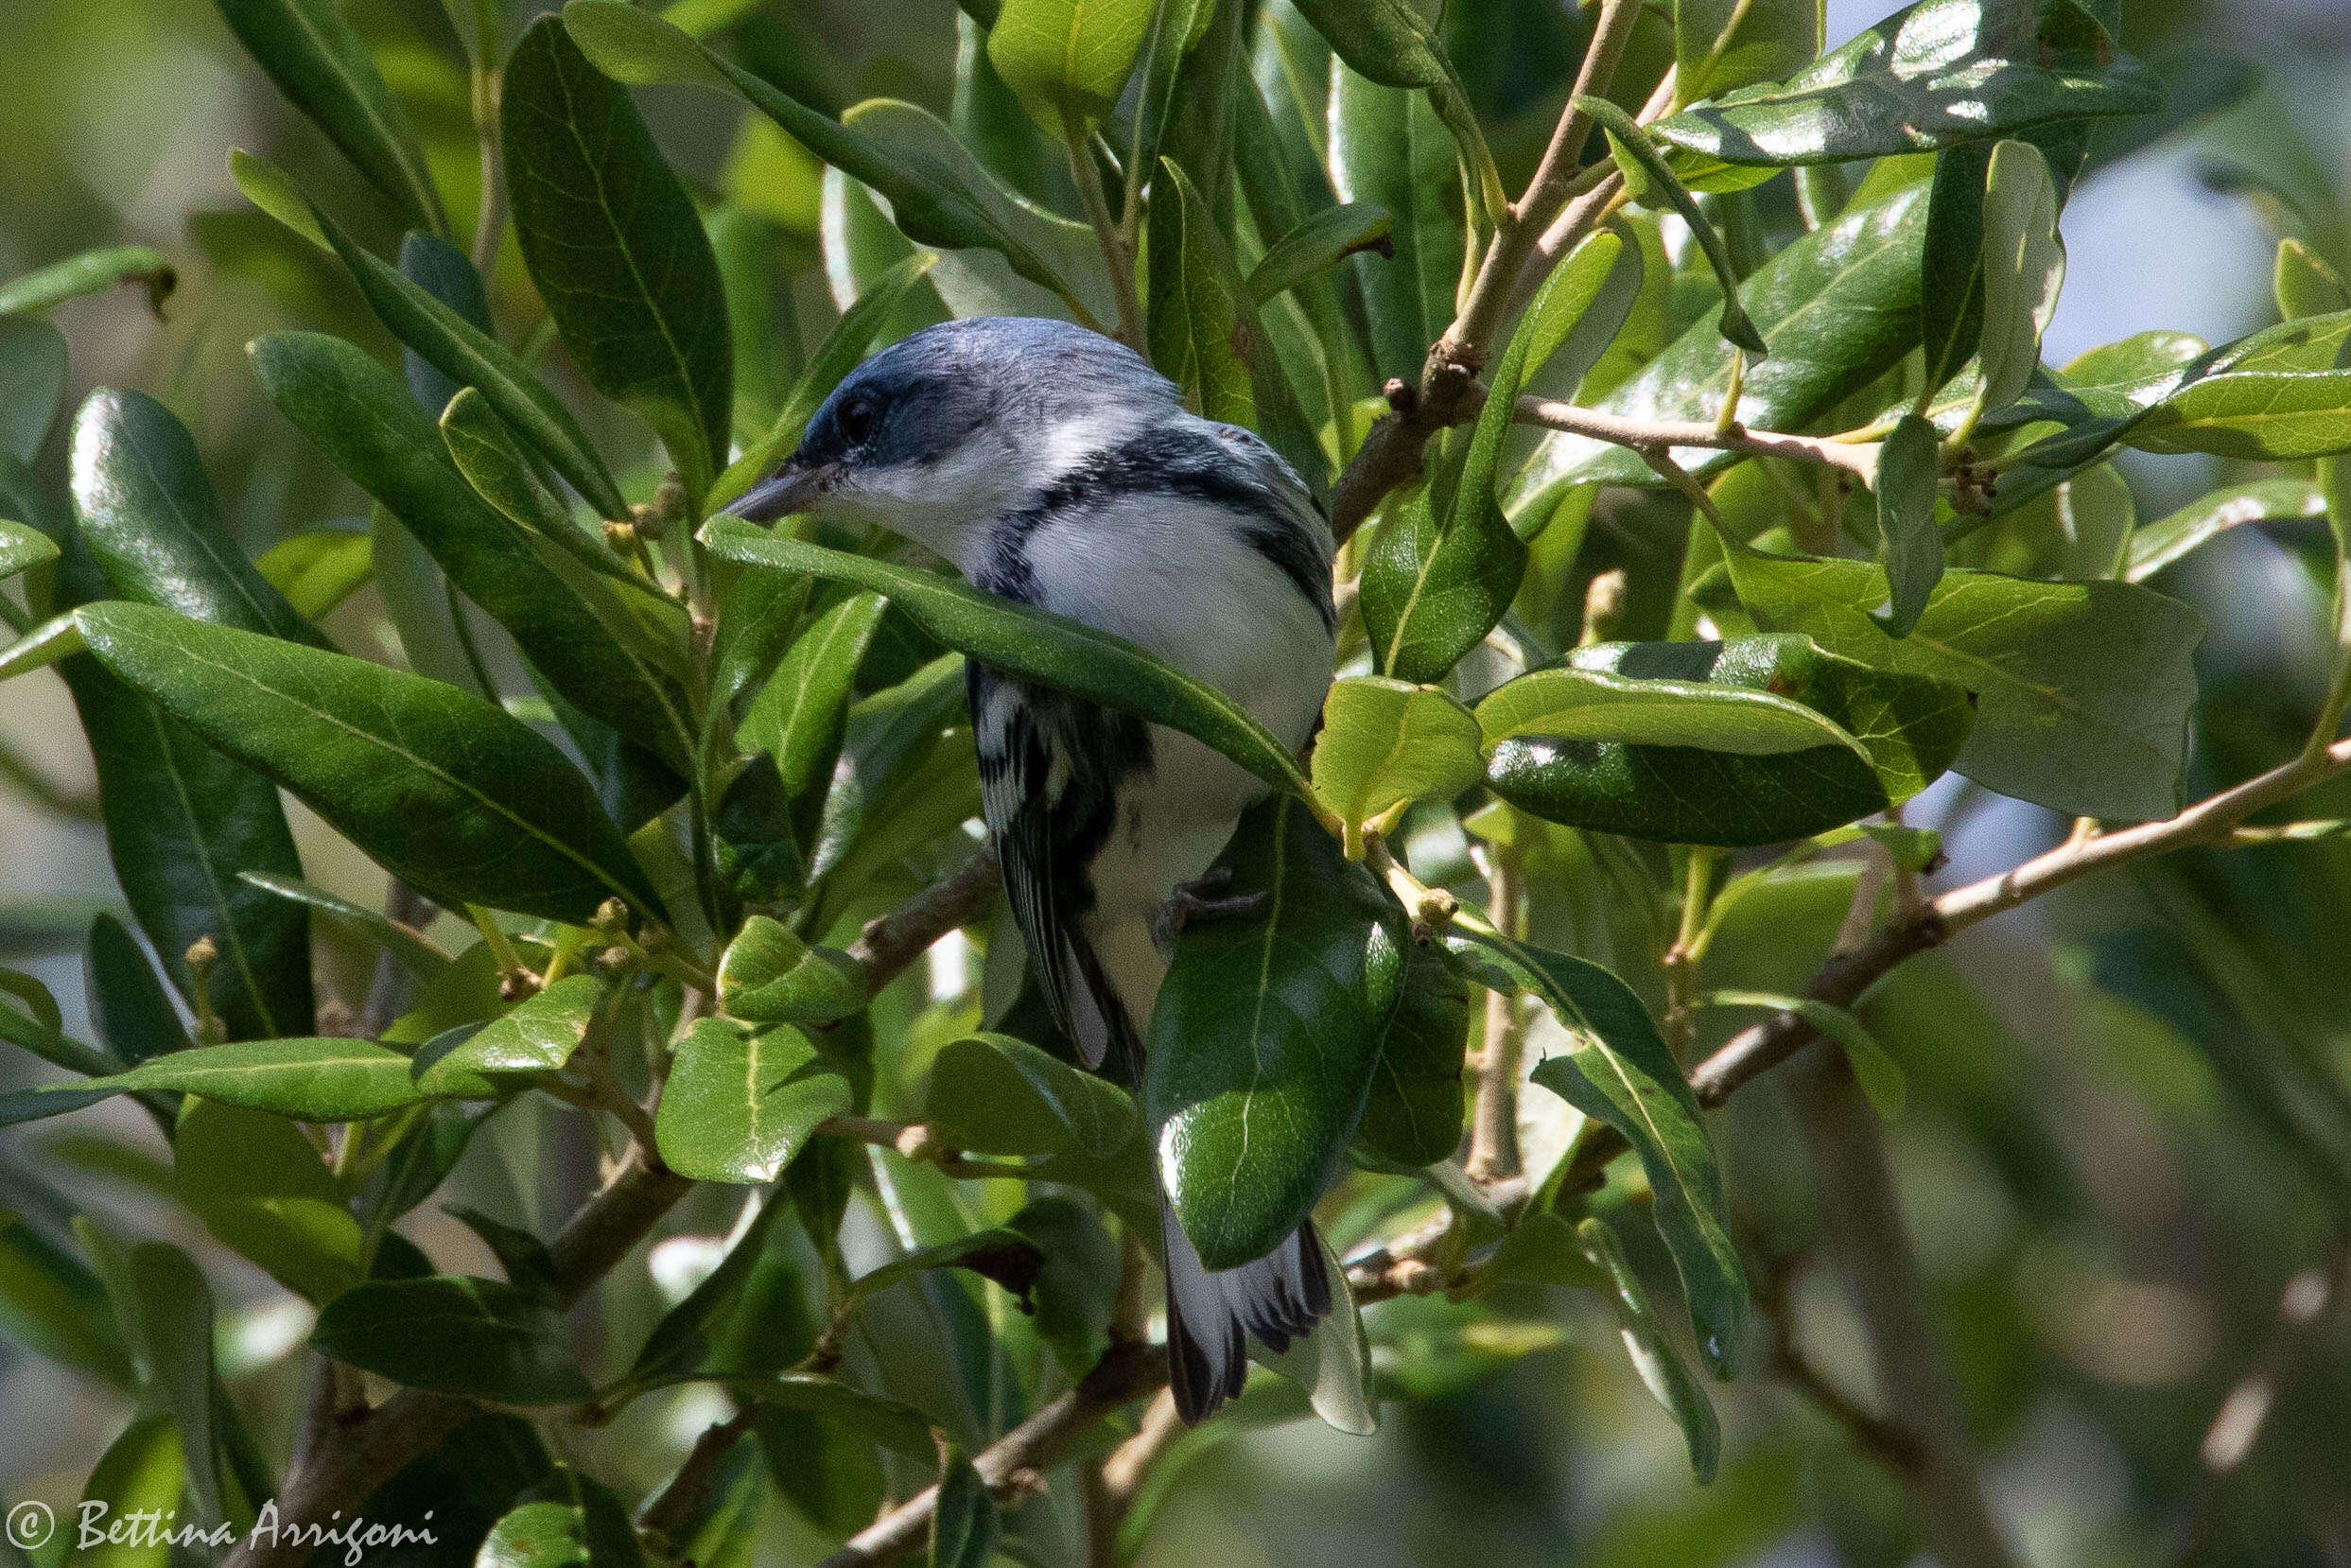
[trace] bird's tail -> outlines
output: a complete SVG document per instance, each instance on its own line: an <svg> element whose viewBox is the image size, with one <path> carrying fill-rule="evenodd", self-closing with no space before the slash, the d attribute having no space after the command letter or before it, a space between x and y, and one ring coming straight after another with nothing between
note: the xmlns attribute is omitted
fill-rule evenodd
<svg viewBox="0 0 2351 1568"><path fill-rule="evenodd" d="M1332 1294L1323 1246L1310 1218L1262 1259L1230 1270L1211 1271L1205 1267L1162 1193L1160 1201L1167 1291L1167 1332L1172 1390L1179 1417L1195 1424L1241 1391L1248 1367L1245 1336L1252 1335L1279 1354L1332 1312Z"/></svg>

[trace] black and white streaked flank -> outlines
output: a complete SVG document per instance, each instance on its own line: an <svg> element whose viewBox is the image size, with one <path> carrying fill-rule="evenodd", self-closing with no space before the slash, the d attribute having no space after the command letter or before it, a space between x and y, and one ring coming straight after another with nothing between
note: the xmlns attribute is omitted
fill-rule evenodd
<svg viewBox="0 0 2351 1568"><path fill-rule="evenodd" d="M1299 477L1255 434L1189 413L1176 388L1115 340L1062 322L1002 318L953 322L925 329L879 353L845 379L818 410L793 461L734 508L755 520L820 510L862 515L938 552L978 586L1124 636L1233 697L1288 746L1307 740L1330 683L1333 648L1330 528ZM1143 1036L1167 964L1156 933L1174 893L1208 870L1263 784L1192 737L973 666L968 680L986 819L1039 988L1090 1067L1115 1054L1139 1078ZM1170 1350L1178 1410L1196 1421L1243 1385L1246 1333L1280 1351L1331 1312L1323 1246L1307 1224L1266 1258L1232 1271L1206 1271L1161 1193Z"/></svg>

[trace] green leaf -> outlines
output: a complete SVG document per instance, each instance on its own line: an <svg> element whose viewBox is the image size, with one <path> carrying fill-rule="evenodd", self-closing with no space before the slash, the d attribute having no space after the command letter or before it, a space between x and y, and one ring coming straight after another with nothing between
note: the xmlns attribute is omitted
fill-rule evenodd
<svg viewBox="0 0 2351 1568"><path fill-rule="evenodd" d="M1803 646L1768 645L1758 650L1742 638L1741 644L1605 644L1576 652L1570 664L1548 667L1513 679L1482 699L1475 713L1488 747L1528 733L1593 743L1686 748L1741 756L1774 756L1837 745L1866 760L1868 750L1834 721L1800 702L1775 695L1765 686L1733 682L1781 682L1781 663L1805 657ZM1642 653L1668 649L1689 649L1688 663L1705 673L1698 681L1617 673L1628 661L1644 671L1663 666ZM1760 653L1761 666L1743 657Z"/></svg>
<svg viewBox="0 0 2351 1568"><path fill-rule="evenodd" d="M2351 370L2300 374L2258 372L2215 375L2194 380L2155 406L2125 439L2133 446L2155 452L2203 452L2243 460L2287 460L2327 456L2351 450Z"/></svg>
<svg viewBox="0 0 2351 1568"><path fill-rule="evenodd" d="M2351 290L2332 266L2302 240L2289 236L2280 241L2273 271L2273 293L2282 317L2288 322L2351 310Z"/></svg>
<svg viewBox="0 0 2351 1568"><path fill-rule="evenodd" d="M1650 135L1718 164L1769 167L1891 156L2005 136L2048 122L2153 113L2163 107L2164 93L2152 71L2102 40L2060 35L2054 24L2038 24L2039 5L1983 5L1977 0L1921 0L1783 81L1742 88L1654 123Z"/></svg>
<svg viewBox="0 0 2351 1568"><path fill-rule="evenodd" d="M1248 364L1255 313L1244 291L1230 288L1220 262L1211 211L1188 176L1173 162L1164 161L1149 235L1146 344L1153 366L1177 385L1205 418L1249 427L1259 424L1259 408Z"/></svg>
<svg viewBox="0 0 2351 1568"><path fill-rule="evenodd" d="M220 1242L315 1305L332 1299L361 1280L363 1235L316 1149L294 1124L270 1113L194 1098L186 1103L173 1139L174 1193Z"/></svg>
<svg viewBox="0 0 2351 1568"><path fill-rule="evenodd" d="M568 556L541 545L480 498L453 464L441 432L392 373L356 346L323 335L287 332L265 336L252 349L254 366L273 402L339 467L395 514L461 590L511 632L534 669L581 710L660 753L672 767L684 771L695 754L695 735L682 694L638 639L616 636L615 627L632 613L610 586L581 570Z"/></svg>
<svg viewBox="0 0 2351 1568"><path fill-rule="evenodd" d="M455 385L475 387L494 410L581 493L602 517L627 519L630 514L626 501L573 416L516 356L404 273L369 252L314 206L309 207L316 225L347 268L374 314L393 336Z"/></svg>
<svg viewBox="0 0 2351 1568"><path fill-rule="evenodd" d="M1143 1095L1163 1181L1178 1221L1210 1269L1232 1268L1266 1255L1306 1217L1357 1124L1386 1021L1398 1002L1409 938L1402 914L1369 872L1347 861L1297 803L1277 796L1248 811L1217 864L1230 870L1232 897L1263 897L1246 915L1196 920L1180 933L1150 1021Z"/></svg>
<svg viewBox="0 0 2351 1568"><path fill-rule="evenodd" d="M327 649L329 643L249 562L228 535L192 437L165 407L139 392L99 389L85 401L74 423L72 486L81 537L121 598L177 611L189 618Z"/></svg>
<svg viewBox="0 0 2351 1568"><path fill-rule="evenodd" d="M71 1087L129 1092L145 1089L182 1090L225 1105L311 1122L358 1121L402 1107L423 1098L425 1091L410 1080L410 1060L405 1054L364 1040L339 1038L283 1038L242 1042L174 1052L118 1073Z"/></svg>
<svg viewBox="0 0 2351 1568"><path fill-rule="evenodd" d="M949 1041L934 1058L925 1096L924 1118L951 1147L1000 1155L1059 1155L1073 1151L1106 1159L1126 1144L1141 1125L1130 1097L1105 1079L1082 1071L1024 1041L1004 1035L984 1034Z"/></svg>
<svg viewBox="0 0 2351 1568"><path fill-rule="evenodd" d="M106 603L77 612L92 653L109 671L159 704L207 740L277 781L396 875L445 905L476 903L579 923L615 894L649 910L659 903L584 780L548 741L487 703L418 676L235 630L196 623L151 607Z"/></svg>
<svg viewBox="0 0 2351 1568"><path fill-rule="evenodd" d="M425 1093L468 1093L483 1073L555 1071L563 1067L580 1045L603 989L593 976L572 975L562 978L489 1022L455 1047L425 1066L416 1075L416 1087Z"/></svg>
<svg viewBox="0 0 2351 1568"><path fill-rule="evenodd" d="M113 1521L142 1512L159 1520L175 1510L181 1500L185 1473L182 1437L168 1415L153 1415L138 1418L115 1438L99 1460L84 1489L82 1508L96 1508L96 1516ZM87 1546L79 1543L78 1531L64 1560L67 1568L167 1568L173 1552L167 1533L161 1528L125 1530L119 1542L101 1529Z"/></svg>
<svg viewBox="0 0 2351 1568"><path fill-rule="evenodd" d="M624 88L595 70L556 17L543 16L526 32L505 66L500 120L510 198L526 262L570 354L592 387L640 413L661 438L696 506L727 459L732 414L732 349L722 280L706 235L689 197L664 162Z"/></svg>
<svg viewBox="0 0 2351 1568"><path fill-rule="evenodd" d="M1459 1145L1466 1106L1463 1069L1470 1026L1470 984L1430 946L1416 946L1407 964L1401 1000L1381 1040L1379 1058L1358 1131L1359 1141L1381 1156L1402 1165L1426 1166L1449 1159Z"/></svg>
<svg viewBox="0 0 2351 1568"><path fill-rule="evenodd" d="M1348 67L1369 80L1388 87L1423 89L1437 115L1455 140L1461 164L1475 173L1478 197L1489 222L1501 221L1507 200L1468 95L1431 21L1408 0L1300 0L1297 6Z"/></svg>
<svg viewBox="0 0 2351 1568"><path fill-rule="evenodd" d="M1936 515L1940 472L1940 439L1934 425L1916 414L1904 415L1880 448L1874 479L1880 537L1879 563L1890 584L1890 607L1883 623L1890 636L1905 637L1917 623L1944 570L1943 538Z"/></svg>
<svg viewBox="0 0 2351 1568"><path fill-rule="evenodd" d="M62 334L46 321L27 318L0 318L0 450L21 462L30 463L44 441L65 390L68 375L68 348Z"/></svg>
<svg viewBox="0 0 2351 1568"><path fill-rule="evenodd" d="M290 535L271 546L253 564L265 581L284 595L298 615L313 622L329 612L374 576L373 543L366 532L351 528L326 528Z"/></svg>
<svg viewBox="0 0 2351 1568"><path fill-rule="evenodd" d="M1065 126L1106 120L1130 75L1153 10L1152 0L1004 0L987 37L987 55L999 76L1049 134L1061 134Z"/></svg>
<svg viewBox="0 0 2351 1568"><path fill-rule="evenodd" d="M1820 9L1816 0L1676 0L1673 9L1676 62L1675 107L1680 107L1757 82L1777 80L1812 62L1821 47Z"/></svg>
<svg viewBox="0 0 2351 1568"><path fill-rule="evenodd" d="M238 880L360 929L394 957L419 980L427 982L447 968L449 957L414 928L396 921L383 913L356 904L305 880L253 872L239 872Z"/></svg>
<svg viewBox="0 0 2351 1568"><path fill-rule="evenodd" d="M929 1568L985 1568L993 1560L1001 1525L999 1506L968 1459L951 1452L942 1465L931 1524L928 1558ZM1007 0L1008 12L1021 0Z"/></svg>
<svg viewBox="0 0 2351 1568"><path fill-rule="evenodd" d="M42 310L68 299L100 292L134 280L145 286L150 306L160 318L164 302L176 287L176 273L168 259L157 251L143 245L120 245L97 249L49 265L0 285L0 315Z"/></svg>
<svg viewBox="0 0 2351 1568"><path fill-rule="evenodd" d="M0 680L6 680L44 668L87 651L70 612L64 612L36 625L0 652Z"/></svg>
<svg viewBox="0 0 2351 1568"><path fill-rule="evenodd" d="M825 950L810 949L782 924L765 915L750 915L722 955L717 977L719 1004L728 1016L753 1023L827 1024L862 1010L869 997L861 972Z"/></svg>
<svg viewBox="0 0 2351 1568"><path fill-rule="evenodd" d="M1714 1481L1720 1455L1720 1427L1703 1385L1689 1372L1651 1302L1646 1288L1624 1252L1622 1243L1607 1222L1596 1217L1580 1220L1574 1231L1584 1259L1607 1277L1603 1294L1616 1317L1628 1353L1643 1382L1681 1429L1696 1479L1701 1486Z"/></svg>
<svg viewBox="0 0 2351 1568"><path fill-rule="evenodd" d="M282 93L310 119L392 203L400 225L445 235L450 227L417 132L392 94L366 45L332 0L217 0L229 26Z"/></svg>
<svg viewBox="0 0 2351 1568"><path fill-rule="evenodd" d="M643 1568L644 1554L624 1505L611 1490L567 1467L557 1465L547 1478L530 1488L522 1504L503 1515L491 1527L474 1559L475 1568Z"/></svg>
<svg viewBox="0 0 2351 1568"><path fill-rule="evenodd" d="M1732 562L1742 601L1766 624L1808 634L1824 649L1887 671L1926 675L1962 686L1977 698L1977 723L1953 767L1989 788L2070 814L2136 821L2168 816L2176 810L2186 718L2197 694L2191 654L2203 634L2203 619L2189 607L2148 590L2117 583L2043 583L1955 568L1947 571L1909 637L1889 638L1868 612L1886 598L1882 574L1863 562L1785 560L1755 554Z"/></svg>
<svg viewBox="0 0 2351 1568"><path fill-rule="evenodd" d="M502 1281L455 1276L361 1282L327 1303L319 1315L310 1341L321 1352L348 1365L426 1391L522 1406L565 1403L586 1398L591 1387L572 1359L561 1313L535 1296Z"/></svg>
<svg viewBox="0 0 2351 1568"><path fill-rule="evenodd" d="M1478 722L1442 690L1381 677L1362 676L1336 682L1325 699L1323 727L1311 762L1311 777L1318 799L1354 832L1399 805L1427 796L1454 794L1475 784L1482 773Z"/></svg>
<svg viewBox="0 0 2351 1568"><path fill-rule="evenodd" d="M1591 236L1544 282L1491 375L1487 400L1461 457L1457 475L1441 473L1398 511L1375 537L1362 572L1361 611L1382 673L1424 684L1439 680L1497 624L1522 586L1528 551L1503 511L1497 487L1520 389L1573 334L1609 287L1625 244L1621 231L1608 231Z"/></svg>
<svg viewBox="0 0 2351 1568"><path fill-rule="evenodd" d="M1575 108L1594 122L1606 134L1631 198L1656 205L1661 199L1682 218L1713 270L1725 300L1716 321L1716 330L1727 340L1761 360L1768 356L1770 348L1742 307L1738 276L1720 235L1642 127L1623 109L1601 96L1580 96L1574 99Z"/></svg>
<svg viewBox="0 0 2351 1568"><path fill-rule="evenodd" d="M228 163L232 180L250 202L294 234L325 252L333 250L306 199L290 175L277 166L241 148L231 148Z"/></svg>
<svg viewBox="0 0 2351 1568"><path fill-rule="evenodd" d="M1051 263L1032 250L1021 233L1005 228L984 201L963 184L963 159L949 167L906 148L892 148L814 110L751 72L707 50L694 39L622 0L567 0L564 23L602 71L630 83L678 82L735 93L766 114L800 145L889 201L892 220L906 239L949 250L992 249L1001 253L1016 273L1057 293L1067 287ZM767 463L742 479L745 486Z"/></svg>
<svg viewBox="0 0 2351 1568"><path fill-rule="evenodd" d="M1851 1010L1816 999L1762 991L1726 990L1706 993L1698 999L1700 1005L1723 1007L1756 1007L1800 1015L1822 1036L1837 1042L1844 1051L1861 1088L1881 1115L1890 1121L1900 1117L1907 1096L1906 1077L1899 1066Z"/></svg>
<svg viewBox="0 0 2351 1568"><path fill-rule="evenodd" d="M25 525L0 519L0 579L5 579L57 559L59 547L45 535Z"/></svg>
<svg viewBox="0 0 2351 1568"><path fill-rule="evenodd" d="M1573 1040L1567 1053L1550 1057L1534 1068L1532 1080L1620 1132L1638 1157L1652 1187L1655 1221L1681 1272L1704 1360L1719 1376L1728 1376L1744 1338L1749 1298L1736 1250L1730 1240L1721 1176L1690 1088L1638 998L1613 974L1597 965L1455 924L1442 934L1447 950L1489 989L1533 991L1553 1012Z"/></svg>
<svg viewBox="0 0 2351 1568"><path fill-rule="evenodd" d="M183 1437L187 1486L200 1523L216 1525L227 1520L233 1479L222 1474L216 1391L218 1385L214 1352L215 1317L212 1293L202 1272L183 1251L165 1243L143 1243L122 1259L133 1326L133 1340L148 1381ZM238 1497L236 1512L250 1514Z"/></svg>
<svg viewBox="0 0 2351 1568"><path fill-rule="evenodd" d="M135 1375L124 1333L96 1277L73 1254L13 1213L0 1220L0 1324L13 1344L84 1373L101 1384L128 1393L133 1390Z"/></svg>
<svg viewBox="0 0 2351 1568"><path fill-rule="evenodd" d="M1348 256L1359 252L1378 250L1392 258L1394 247L1389 238L1393 221L1386 209L1371 203L1346 203L1322 209L1273 241L1247 277L1249 293L1261 307L1306 281L1330 271Z"/></svg>
<svg viewBox="0 0 2351 1568"><path fill-rule="evenodd" d="M1921 322L1927 389L1940 389L1953 378L1979 347L1984 326L1986 248L1984 231L1985 188L1993 144L1976 142L1947 149L1936 157L1922 261Z"/></svg>
<svg viewBox="0 0 2351 1568"><path fill-rule="evenodd" d="M737 731L738 744L746 751L773 756L783 798L791 803L792 826L800 842L811 842L840 753L857 672L880 625L887 603L879 594L861 592L848 595L822 614L798 636L751 705ZM759 572L756 579L775 582L776 574Z"/></svg>
<svg viewBox="0 0 2351 1568"><path fill-rule="evenodd" d="M2323 516L2326 510L2324 495L2316 484L2305 479L2261 479L2223 487L2132 533L2123 576L2130 583L2142 583L2224 531L2247 523Z"/></svg>
<svg viewBox="0 0 2351 1568"><path fill-rule="evenodd" d="M1993 412L2006 408L2024 392L2039 361L2039 341L2053 315L2065 267L2065 254L2058 230L2058 197L2041 150L2021 141L2001 141L1991 153L1982 209L1984 314L1980 349L1983 370L1980 407Z"/></svg>
<svg viewBox="0 0 2351 1568"><path fill-rule="evenodd" d="M1737 416L1751 427L1796 431L1885 372L1918 342L1921 247L1928 215L1928 186L1920 182L1798 238L1750 276L1738 290L1741 303L1771 351L1768 360L1748 367ZM1639 421L1713 421L1730 391L1733 349L1720 338L1711 312L1595 407L1606 412ZM1662 482L1639 455L1619 446L1564 434L1548 436L1517 484L1519 497L1562 483L1657 484ZM1710 473L1736 459L1731 454L1678 447L1674 460L1694 473Z"/></svg>
<svg viewBox="0 0 2351 1568"><path fill-rule="evenodd" d="M188 1048L191 1042L149 960L122 923L111 914L93 918L84 950L85 988L94 1023L110 1050L122 1061L132 1065Z"/></svg>
<svg viewBox="0 0 2351 1568"><path fill-rule="evenodd" d="M796 1028L783 1023L750 1031L724 1019L704 1019L679 1042L655 1123L659 1153L670 1169L692 1179L755 1183L768 1181L788 1164L819 1123L852 1110L849 1081Z"/></svg>
<svg viewBox="0 0 2351 1568"><path fill-rule="evenodd" d="M1162 662L1125 639L1052 614L1004 601L946 578L786 538L732 518L715 518L701 534L712 552L725 559L843 582L884 596L938 640L1011 676L1057 688L1117 709L1165 723L1206 743L1275 787L1306 795L1311 789L1286 748L1220 689Z"/></svg>
<svg viewBox="0 0 2351 1568"><path fill-rule="evenodd" d="M1425 96L1336 65L1329 98L1329 157L1332 179L1343 202L1382 208L1392 215L1389 256L1360 255L1353 264L1369 326L1373 362L1380 376L1401 376L1417 383L1424 356L1453 319L1466 240L1456 152Z"/></svg>
<svg viewBox="0 0 2351 1568"><path fill-rule="evenodd" d="M464 387L449 400L439 425L452 462L479 496L534 538L557 547L581 566L623 585L619 596L625 603L643 607L636 618L613 614L612 590L588 590L582 599L622 637L648 650L647 662L660 665L671 662L657 635L646 624L669 610L676 624L661 628L682 642L688 632L685 618L670 606L656 604L649 582L577 525L566 504L541 476L513 438L508 426L478 388ZM574 576L567 564L557 567L558 576Z"/></svg>

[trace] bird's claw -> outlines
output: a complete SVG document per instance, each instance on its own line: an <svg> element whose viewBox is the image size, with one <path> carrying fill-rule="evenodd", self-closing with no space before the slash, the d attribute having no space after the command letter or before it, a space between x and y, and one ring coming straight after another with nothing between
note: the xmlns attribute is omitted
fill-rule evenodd
<svg viewBox="0 0 2351 1568"><path fill-rule="evenodd" d="M1154 934L1162 949L1171 945L1176 935L1196 920L1245 915L1263 905L1266 896L1263 891L1238 895L1217 896L1215 890L1230 885L1233 874L1230 867L1217 866L1191 881L1178 884L1159 909L1154 920Z"/></svg>

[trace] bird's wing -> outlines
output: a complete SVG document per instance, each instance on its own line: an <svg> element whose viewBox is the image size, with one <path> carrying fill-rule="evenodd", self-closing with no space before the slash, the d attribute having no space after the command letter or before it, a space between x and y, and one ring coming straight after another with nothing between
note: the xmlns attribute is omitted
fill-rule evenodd
<svg viewBox="0 0 2351 1568"><path fill-rule="evenodd" d="M1115 1044L1132 1067L1141 1057L1130 1017L1097 962L1079 922L1094 902L1088 866L1114 827L1118 783L1149 758L1148 731L1141 722L1056 692L1010 680L974 662L967 672L984 814L999 858L1012 911L1028 949L1032 969L1054 1017L1089 1068L1100 1066Z"/></svg>

